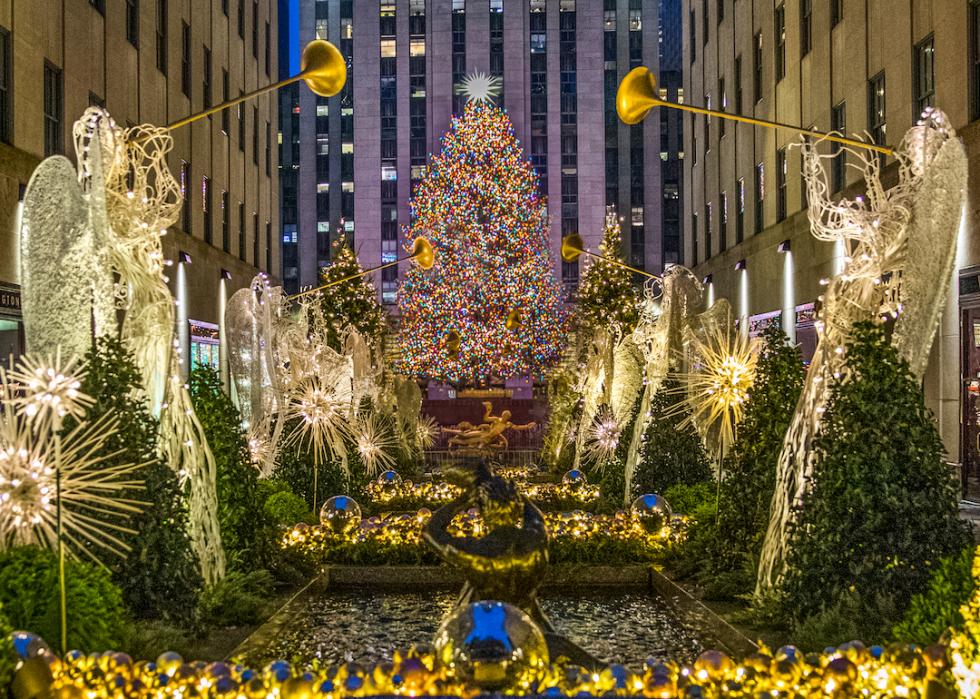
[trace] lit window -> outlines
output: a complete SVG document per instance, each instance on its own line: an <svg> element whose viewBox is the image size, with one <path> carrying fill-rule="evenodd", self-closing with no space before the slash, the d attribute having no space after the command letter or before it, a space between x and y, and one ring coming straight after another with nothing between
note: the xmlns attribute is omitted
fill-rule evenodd
<svg viewBox="0 0 980 699"><path fill-rule="evenodd" d="M351 181L342 182L342 192L354 192L354 183Z"/></svg>
<svg viewBox="0 0 980 699"><path fill-rule="evenodd" d="M489 11L493 13L499 13L503 12L503 0L489 0Z"/></svg>
<svg viewBox="0 0 980 699"><path fill-rule="evenodd" d="M317 193L325 193L329 191L329 182L321 182L317 184Z"/></svg>
<svg viewBox="0 0 980 699"><path fill-rule="evenodd" d="M353 153L354 149L354 146L352 142L343 142L341 152L347 154Z"/></svg>
<svg viewBox="0 0 980 699"><path fill-rule="evenodd" d="M397 181L397 172L395 166L382 166L381 171L381 179L384 181Z"/></svg>
<svg viewBox="0 0 980 699"><path fill-rule="evenodd" d="M632 207L631 212L631 222L633 226L642 226L644 223L644 211L643 207Z"/></svg>
<svg viewBox="0 0 980 699"><path fill-rule="evenodd" d="M679 87L677 90L677 103L680 104L684 104L684 89Z"/></svg>
<svg viewBox="0 0 980 699"><path fill-rule="evenodd" d="M639 31L642 27L641 14L641 10L629 10L629 27L630 31Z"/></svg>
<svg viewBox="0 0 980 699"><path fill-rule="evenodd" d="M666 100L668 95L667 89L663 87L662 87L658 89L658 93L659 99L664 100Z"/></svg>
<svg viewBox="0 0 980 699"><path fill-rule="evenodd" d="M616 10L604 10L604 31L616 31Z"/></svg>
<svg viewBox="0 0 980 699"><path fill-rule="evenodd" d="M317 233L329 233L330 229L330 225L328 221L317 221Z"/></svg>
<svg viewBox="0 0 980 699"><path fill-rule="evenodd" d="M381 39L381 58L396 57L396 41L393 39Z"/></svg>
<svg viewBox="0 0 980 699"><path fill-rule="evenodd" d="M340 35L340 39L352 39L352 18L341 18Z"/></svg>
<svg viewBox="0 0 980 699"><path fill-rule="evenodd" d="M329 115L329 110L327 104L318 104L316 107L316 115L319 117L325 117Z"/></svg>
<svg viewBox="0 0 980 699"><path fill-rule="evenodd" d="M424 56L426 51L425 40L424 38L413 38L410 42L410 56Z"/></svg>
<svg viewBox="0 0 980 699"><path fill-rule="evenodd" d="M346 220L343 225L344 231L351 234L354 230L354 221L350 220ZM351 190L352 192L352 187Z"/></svg>
<svg viewBox="0 0 980 699"><path fill-rule="evenodd" d="M322 40L327 40L328 36L328 27L326 19L318 19L315 23L315 34L317 39Z"/></svg>

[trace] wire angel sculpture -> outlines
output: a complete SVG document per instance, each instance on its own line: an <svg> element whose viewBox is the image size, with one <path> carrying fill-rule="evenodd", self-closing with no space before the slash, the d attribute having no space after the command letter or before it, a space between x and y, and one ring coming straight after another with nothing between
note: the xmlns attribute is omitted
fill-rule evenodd
<svg viewBox="0 0 980 699"><path fill-rule="evenodd" d="M180 373L174 317L174 299L167 286L166 267L161 238L176 221L183 201L178 187L165 162L173 143L167 129L146 125L120 129L103 108L89 108L73 127L78 170L63 156L48 157L34 171L25 193L21 238L21 272L26 340L31 352L52 353L58 345L68 355L82 356L91 345L91 335L119 334L141 370L143 387L153 414L160 418L160 455L189 482L190 534L203 576L210 584L223 577L225 563L218 524L214 458L191 404L189 393Z"/></svg>
<svg viewBox="0 0 980 699"><path fill-rule="evenodd" d="M760 560L756 590L760 597L778 585L789 546L789 531L796 508L802 506L816 456L811 446L828 402L833 382L845 371L844 349L856 321L896 318L892 341L917 377L922 377L946 299L955 263L958 225L962 212L967 176L966 155L942 111L930 110L906 134L894 154L898 162L898 183L888 190L882 185L879 156L848 149L863 174L866 190L864 196L832 202L822 161L834 155L820 155L814 142L802 144L811 231L818 240L839 241L845 252L843 270L828 282L817 327L819 341L778 462L771 516Z"/></svg>
<svg viewBox="0 0 980 699"><path fill-rule="evenodd" d="M667 269L658 283L645 286L641 306L640 319L632 334L632 340L642 355L642 393L625 460L625 504L629 503L633 480L639 461L643 437L654 417L650 412L651 403L672 368L683 355L685 327L705 309L705 296L702 284L689 269L678 264Z"/></svg>

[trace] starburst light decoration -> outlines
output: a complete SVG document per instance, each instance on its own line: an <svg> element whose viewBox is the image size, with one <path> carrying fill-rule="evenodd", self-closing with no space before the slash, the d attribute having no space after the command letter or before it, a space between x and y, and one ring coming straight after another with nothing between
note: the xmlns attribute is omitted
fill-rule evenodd
<svg viewBox="0 0 980 699"><path fill-rule="evenodd" d="M499 95L503 86L502 78L479 71L466 75L463 79L462 83L456 86L456 93L465 96L469 101L478 102L493 102Z"/></svg>
<svg viewBox="0 0 980 699"><path fill-rule="evenodd" d="M314 464L318 465L332 454L342 459L346 467L346 449L342 446L349 435L349 403L340 399L335 388L324 384L318 377L313 377L304 382L288 396L285 411L287 420L296 422L287 441L299 444L313 453Z"/></svg>
<svg viewBox="0 0 980 699"><path fill-rule="evenodd" d="M703 335L689 330L687 334L689 348L695 357L692 371L676 374L679 381L678 391L684 398L678 405L677 410L687 408L690 412L689 422L693 424L720 449L726 449L734 440L735 428L742 418L744 405L753 381L757 356L756 343L728 322L708 325Z"/></svg>
<svg viewBox="0 0 980 699"><path fill-rule="evenodd" d="M417 426L417 439L419 444L422 449L428 449L433 446L441 432L440 424L431 416L425 415L419 419Z"/></svg>
<svg viewBox="0 0 980 699"><path fill-rule="evenodd" d="M58 479L60 474L62 534L73 556L83 553L98 561L94 548L121 555L127 548L117 535L128 530L120 523L139 510L142 503L124 496L126 492L143 486L134 476L141 465L112 463L116 453L106 453L106 446L117 430L116 418L108 412L93 423L82 421L64 436L59 434L64 416L84 418L84 409L93 402L75 382L84 372L73 360L63 363L59 360L50 366L34 358L26 358L14 371L0 370L0 404L9 408L0 410L0 550L20 545L57 546Z"/></svg>
<svg viewBox="0 0 980 699"><path fill-rule="evenodd" d="M609 461L614 456L620 440L622 428L611 408L606 405L602 405L596 414L591 425L587 431L587 435L584 446L584 460L601 470Z"/></svg>
<svg viewBox="0 0 980 699"><path fill-rule="evenodd" d="M63 361L60 345L52 356L43 358L30 354L22 356L16 366L12 367L7 376L10 382L21 387L9 396L9 404L15 407L17 413L24 416L33 424L49 421L53 430L58 432L65 417L81 419L94 401L91 397L81 391L81 383L85 376L82 366L73 358Z"/></svg>
<svg viewBox="0 0 980 699"><path fill-rule="evenodd" d="M395 464L393 453L397 445L390 421L382 417L375 411L359 417L353 431L354 443L361 460L369 476L373 476L385 469L392 468Z"/></svg>

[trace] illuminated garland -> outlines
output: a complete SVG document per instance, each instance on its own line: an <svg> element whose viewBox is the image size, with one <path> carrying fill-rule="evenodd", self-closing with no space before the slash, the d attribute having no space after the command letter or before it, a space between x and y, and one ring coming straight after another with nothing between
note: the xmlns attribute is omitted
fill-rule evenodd
<svg viewBox="0 0 980 699"><path fill-rule="evenodd" d="M541 695L551 697L614 696L735 698L780 697L823 699L906 697L941 696L939 681L946 668L945 649L937 645L926 649L902 645L866 648L855 641L837 648L805 656L790 645L773 652L764 646L739 664L721 651L705 651L692 664L649 662L636 672L616 664L595 672L564 663L553 663L528 673L500 692L509 695ZM391 662L365 668L352 662L334 667L303 668L278 659L259 671L231 662L189 663L176 653L163 653L155 662L135 661L124 653L85 654L72 650L63 661L47 650L35 650L42 643L23 635L14 642L24 657L27 647L39 664L24 669L38 683L45 684L43 667L53 675L50 696L62 697L153 699L196 697L204 699L238 697L261 699L334 699L390 695L475 697L481 690L458 676L454 667L437 664L434 653L414 649L395 653Z"/></svg>
<svg viewBox="0 0 980 699"><path fill-rule="evenodd" d="M460 487L444 482L430 482L414 483L408 480L397 483L370 482L366 489L369 498L375 505L390 506L394 509L409 509L408 505L432 507L447 503L460 495L462 491ZM553 503L566 503L572 506L584 507L596 502L600 496L600 486L585 484L572 485L560 483L533 483L519 482L518 486L523 494L540 506L546 506Z"/></svg>
<svg viewBox="0 0 980 699"><path fill-rule="evenodd" d="M431 516L429 509L423 508L414 514L402 514L384 518L372 517L363 519L356 528L343 532L336 532L324 526L299 523L283 535L282 544L284 549L296 551L315 563L362 561L371 557L378 562L397 563L437 560L422 540L422 530ZM683 538L687 521L679 516L670 526L649 533L637 516L621 511L611 515L600 515L577 510L569 512L543 513L549 534L552 562L558 563L579 558L590 548L609 547L626 560L620 562L652 560L668 546ZM454 519L449 531L456 536L481 536L483 531L482 519L474 509L458 514Z"/></svg>
<svg viewBox="0 0 980 699"><path fill-rule="evenodd" d="M485 384L494 379L517 376L538 376L560 358L565 336L565 314L561 289L553 274L548 237L549 221L544 197L538 193L538 178L522 152L507 114L494 105L470 101L444 137L442 153L433 157L412 201L413 224L406 231L409 248L416 237L424 234L434 246L436 265L427 272L414 267L407 273L398 298L401 322L399 371L411 376L455 383ZM461 341L458 354L447 351L446 342L451 332L458 333ZM515 309L521 313L521 325L507 330L507 316Z"/></svg>

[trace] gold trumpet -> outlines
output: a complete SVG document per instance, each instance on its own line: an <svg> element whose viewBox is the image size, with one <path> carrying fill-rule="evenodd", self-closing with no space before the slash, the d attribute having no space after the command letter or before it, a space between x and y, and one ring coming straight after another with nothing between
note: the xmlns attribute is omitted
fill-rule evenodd
<svg viewBox="0 0 980 699"><path fill-rule="evenodd" d="M324 40L313 40L305 46L301 59L301 72L295 75L270 85L258 89L167 125L167 130L173 130L262 95L298 81L303 80L314 93L320 96L327 97L335 95L344 87L347 77L347 69L344 57L334 45Z"/></svg>
<svg viewBox="0 0 980 699"><path fill-rule="evenodd" d="M775 129L784 129L857 148L879 152L888 155L894 155L894 149L888 146L883 146L826 132L818 131L784 123L766 120L685 104L666 101L658 97L656 89L656 78L648 68L640 66L630 71L622 80L617 90L616 107L618 115L624 123L632 125L641 122L650 110L659 106Z"/></svg>
<svg viewBox="0 0 980 699"><path fill-rule="evenodd" d="M509 311L505 324L506 329L512 331L519 329L523 324L522 315L519 309Z"/></svg>
<svg viewBox="0 0 980 699"><path fill-rule="evenodd" d="M332 281L315 288L304 291L289 297L292 299L299 298L326 288L334 286L398 264L405 261L414 260L421 269L428 270L434 265L434 251L432 245L425 237L419 236L414 240L411 254L405 257Z"/></svg>
<svg viewBox="0 0 980 699"><path fill-rule="evenodd" d="M580 255L584 254L591 257L609 262L613 264L652 279L660 279L659 276L631 266L617 259L590 252L584 248L584 242L580 235L575 232L566 236L562 239L561 252L561 256L564 261L570 263L578 259Z"/></svg>

